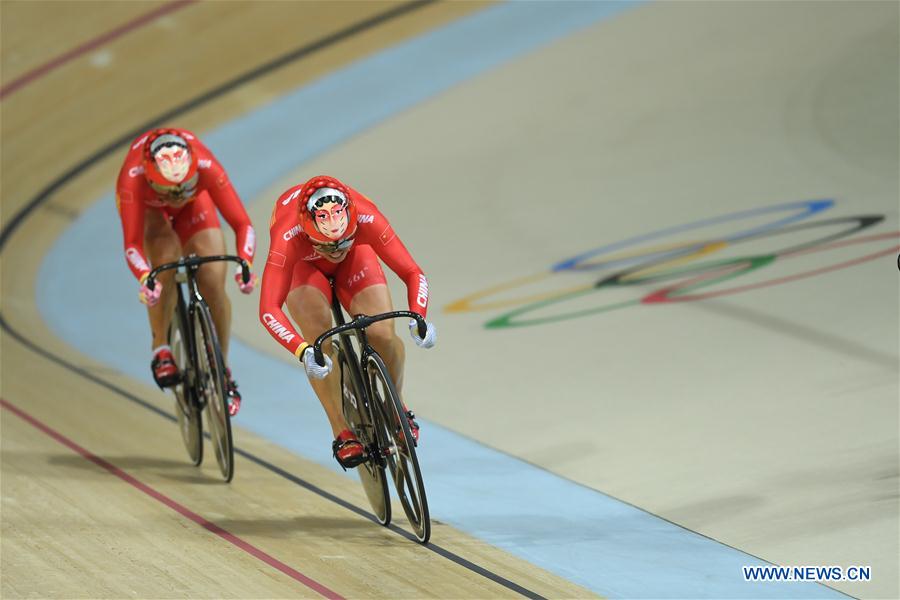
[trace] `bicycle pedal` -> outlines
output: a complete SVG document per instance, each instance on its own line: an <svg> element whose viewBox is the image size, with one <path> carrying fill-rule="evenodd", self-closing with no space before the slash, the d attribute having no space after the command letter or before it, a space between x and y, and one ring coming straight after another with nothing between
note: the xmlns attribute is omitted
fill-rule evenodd
<svg viewBox="0 0 900 600"><path fill-rule="evenodd" d="M160 390L164 390L172 388L182 383L182 377L179 375L175 375L177 376L168 377L161 380L157 380L154 376L154 380Z"/></svg>
<svg viewBox="0 0 900 600"><path fill-rule="evenodd" d="M352 468L355 468L363 464L369 460L368 454L364 454L357 458L346 461L346 464L336 457L335 457L338 463L342 468L345 471Z"/></svg>

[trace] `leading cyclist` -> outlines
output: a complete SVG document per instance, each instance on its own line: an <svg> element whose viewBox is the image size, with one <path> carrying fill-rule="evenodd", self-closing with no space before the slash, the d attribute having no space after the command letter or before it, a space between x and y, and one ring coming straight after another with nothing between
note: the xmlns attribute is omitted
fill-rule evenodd
<svg viewBox="0 0 900 600"><path fill-rule="evenodd" d="M188 130L169 128L148 131L133 142L118 176L116 198L123 229L125 255L129 268L140 283L139 300L147 305L152 336L153 357L151 367L155 381L162 388L174 385L180 380L180 374L167 342L168 331L176 300L172 271L162 273L152 291L145 283L152 267L179 260L185 254L203 256L225 254L225 241L216 212L217 208L235 232L238 255L251 264L255 251L255 235L249 218L225 171L208 148ZM223 261L201 265L198 274L199 288L210 308L226 364L231 320L231 304L224 288L227 267ZM241 397L230 371L226 368L230 414L235 415L240 407ZM249 294L257 283L255 274L246 285L240 278L240 266L234 277L242 293Z"/></svg>
<svg viewBox="0 0 900 600"><path fill-rule="evenodd" d="M425 317L428 303L428 285L424 274L373 202L357 191L330 176L317 176L284 192L276 203L270 226L271 243L261 287L259 317L271 336L303 362L312 386L328 417L335 439L332 445L333 455L344 468L356 467L365 460L364 448L352 432L342 414L339 376L332 374L331 341L324 342L325 366L316 364L312 347L306 340L314 340L332 326L331 291L327 277L333 277L338 298L350 314L377 314L393 310L391 299L378 258L382 259L407 285L409 310ZM376 322L367 329L368 340L384 360L397 389L401 390L405 350L393 327L393 320ZM410 321L410 332L417 346L431 348L436 340L436 328L429 322L424 338L419 337L415 321ZM415 415L407 409L406 414L415 440L419 435ZM285 305L302 332L302 337L281 309Z"/></svg>

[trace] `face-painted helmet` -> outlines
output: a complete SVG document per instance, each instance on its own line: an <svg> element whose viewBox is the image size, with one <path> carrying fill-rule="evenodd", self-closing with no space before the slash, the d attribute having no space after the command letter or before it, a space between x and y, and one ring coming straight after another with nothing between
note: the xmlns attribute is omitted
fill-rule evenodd
<svg viewBox="0 0 900 600"><path fill-rule="evenodd" d="M172 201L184 200L191 197L196 193L199 176L197 158L188 141L177 130L157 129L150 134L144 146L144 171L146 179L155 192L165 199Z"/></svg>
<svg viewBox="0 0 900 600"><path fill-rule="evenodd" d="M335 178L327 176L317 176L303 184L298 200L299 221L304 232L318 249L329 252L337 252L350 247L357 229L357 218L355 206L352 201L349 188Z"/></svg>

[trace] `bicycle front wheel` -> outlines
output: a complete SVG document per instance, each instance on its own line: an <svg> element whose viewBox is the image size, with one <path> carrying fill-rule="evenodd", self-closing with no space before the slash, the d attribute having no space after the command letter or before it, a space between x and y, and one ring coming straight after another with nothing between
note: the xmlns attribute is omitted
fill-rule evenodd
<svg viewBox="0 0 900 600"><path fill-rule="evenodd" d="M428 542L431 532L431 526L424 484L415 448L415 443L400 399L393 382L380 356L373 354L367 358L367 373L372 393L371 401L382 453L388 465L393 483L410 524L419 542L424 544Z"/></svg>
<svg viewBox="0 0 900 600"><path fill-rule="evenodd" d="M333 341L336 352L341 381L343 413L351 429L364 446L369 456L368 460L357 467L358 475L376 519L381 524L387 526L391 520L390 494L388 490L384 463L381 459L369 403L364 396L360 370L354 356L350 355L350 350L344 350L345 340Z"/></svg>
<svg viewBox="0 0 900 600"><path fill-rule="evenodd" d="M199 467L203 458L203 442L201 413L193 387L187 379L189 368L189 357L190 349L187 342L186 321L180 306L174 314L169 328L168 341L177 366L182 376L182 381L175 385L172 389L176 399L175 406L177 421L184 445L193 464Z"/></svg>
<svg viewBox="0 0 900 600"><path fill-rule="evenodd" d="M194 312L194 328L197 372L196 377L196 390L206 408L211 440L221 473L227 483L233 478L234 461L231 425L228 410L224 363L214 324L211 318L209 310L205 303L198 302Z"/></svg>

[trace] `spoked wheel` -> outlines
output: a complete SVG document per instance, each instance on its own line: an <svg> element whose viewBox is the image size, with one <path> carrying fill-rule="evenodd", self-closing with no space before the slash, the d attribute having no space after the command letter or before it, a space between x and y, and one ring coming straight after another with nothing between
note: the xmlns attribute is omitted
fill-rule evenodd
<svg viewBox="0 0 900 600"><path fill-rule="evenodd" d="M386 526L391 522L390 496L385 475L385 465L379 454L370 408L364 404L365 399L360 392L362 385L358 368L355 361L351 362L340 341L334 340L341 380L343 413L351 429L366 448L370 459L357 467L357 472L374 514L379 523Z"/></svg>
<svg viewBox="0 0 900 600"><path fill-rule="evenodd" d="M367 372L372 392L373 413L377 411L375 418L379 432L381 451L388 465L393 483L405 512L417 538L420 543L427 543L430 537L431 527L426 495L412 435L399 396L382 360L378 355L370 355L367 364Z"/></svg>
<svg viewBox="0 0 900 600"><path fill-rule="evenodd" d="M175 406L177 421L184 445L193 464L199 467L203 458L203 444L201 412L192 387L187 380L189 348L185 342L186 338L182 331L181 325L182 321L181 316L176 312L169 329L168 340L177 366L182 376L182 381L172 388L176 399Z"/></svg>
<svg viewBox="0 0 900 600"><path fill-rule="evenodd" d="M196 390L207 410L207 421L209 426L211 439L221 473L226 482L230 482L233 476L234 462L230 416L228 412L224 364L214 325L207 306L203 303L198 303L194 316L194 329L197 357Z"/></svg>

